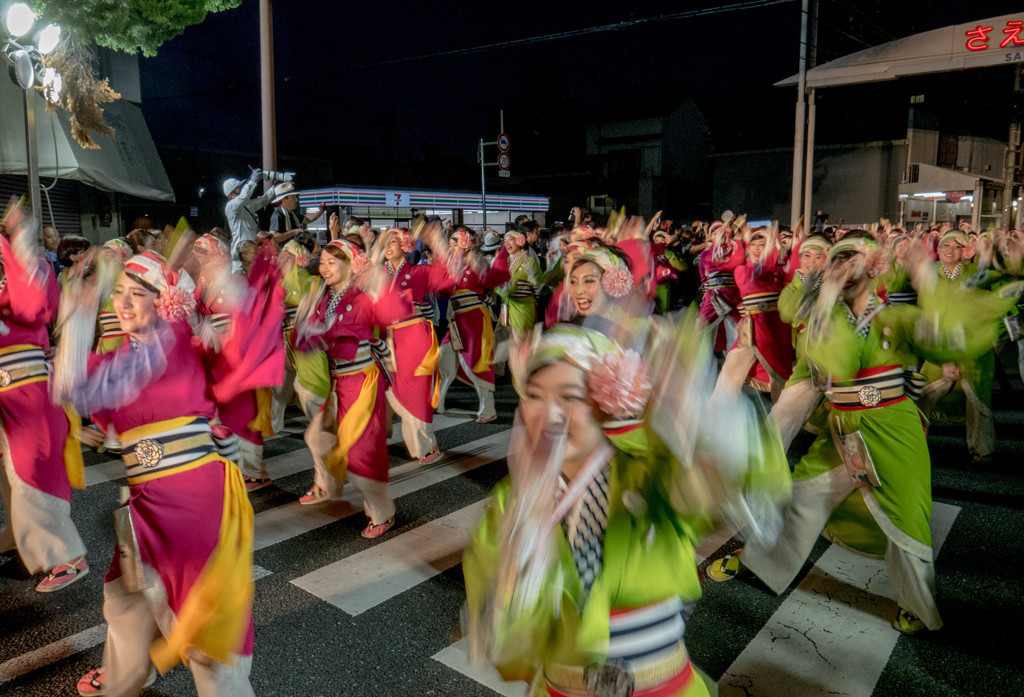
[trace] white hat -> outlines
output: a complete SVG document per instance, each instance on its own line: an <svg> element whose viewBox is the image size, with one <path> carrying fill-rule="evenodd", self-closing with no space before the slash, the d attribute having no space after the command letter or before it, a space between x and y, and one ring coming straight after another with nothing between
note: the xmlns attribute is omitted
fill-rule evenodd
<svg viewBox="0 0 1024 697"><path fill-rule="evenodd" d="M224 195L229 197L234 190L244 184L244 182L240 180L232 178L230 178L224 181L223 186Z"/></svg>
<svg viewBox="0 0 1024 697"><path fill-rule="evenodd" d="M289 195L297 195L298 193L293 183L289 182L284 182L275 186L274 191L274 199L272 200L272 204L277 204Z"/></svg>
<svg viewBox="0 0 1024 697"><path fill-rule="evenodd" d="M480 249L483 252L490 252L500 249L502 245L502 236L497 232L492 229L488 229L485 233L483 243Z"/></svg>

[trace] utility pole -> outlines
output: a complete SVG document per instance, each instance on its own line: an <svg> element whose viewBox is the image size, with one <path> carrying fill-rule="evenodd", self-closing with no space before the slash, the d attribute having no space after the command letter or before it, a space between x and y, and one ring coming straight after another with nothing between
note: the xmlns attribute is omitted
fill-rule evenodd
<svg viewBox="0 0 1024 697"><path fill-rule="evenodd" d="M1022 66L1019 62L1015 67L1014 86L1011 120L1004 164L1003 180L1004 184L1000 225L1001 229L1010 230L1013 211L1014 187L1016 183L1016 172L1018 164L1018 154L1021 143L1021 99L1023 90L1022 85Z"/></svg>
<svg viewBox="0 0 1024 697"><path fill-rule="evenodd" d="M261 85L262 143L263 154L262 165L264 171L277 170L276 133L276 119L273 46L272 5L271 0L260 0L259 6L260 16L260 51Z"/></svg>
<svg viewBox="0 0 1024 697"><path fill-rule="evenodd" d="M810 230L813 193L813 180L815 153L816 115L816 90L811 89L808 98L807 127L807 138L806 142L803 192L804 198L803 214L805 230ZM816 66L818 31L818 22L819 0L814 0L812 12L809 19L810 29L810 39L808 47L808 68L812 69Z"/></svg>
<svg viewBox="0 0 1024 697"><path fill-rule="evenodd" d="M803 209L803 177L804 149L806 133L806 71L808 32L808 6L809 0L803 0L801 14L801 36L798 81L798 92L795 119L793 170L791 204L791 220L795 224Z"/></svg>
<svg viewBox="0 0 1024 697"><path fill-rule="evenodd" d="M481 169L482 215L483 219L482 229L487 229L487 213L486 190L485 165L484 148L485 143L482 137L479 141L478 158L480 163Z"/></svg>

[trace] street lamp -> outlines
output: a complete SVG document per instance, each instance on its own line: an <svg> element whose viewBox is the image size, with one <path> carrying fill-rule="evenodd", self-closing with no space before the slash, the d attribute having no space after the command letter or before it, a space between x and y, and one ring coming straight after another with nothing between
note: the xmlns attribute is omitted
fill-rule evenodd
<svg viewBox="0 0 1024 697"><path fill-rule="evenodd" d="M26 154L28 174L29 199L33 215L41 216L39 196L39 175L33 90L37 83L42 85L44 97L52 104L59 103L63 80L57 71L44 65L43 58L57 48L60 42L61 30L59 25L50 23L38 30L33 36L33 43L22 43L22 38L31 33L39 17L26 3L18 2L9 7L3 18L3 27L7 35L2 52L6 61L13 67L18 84L25 90Z"/></svg>

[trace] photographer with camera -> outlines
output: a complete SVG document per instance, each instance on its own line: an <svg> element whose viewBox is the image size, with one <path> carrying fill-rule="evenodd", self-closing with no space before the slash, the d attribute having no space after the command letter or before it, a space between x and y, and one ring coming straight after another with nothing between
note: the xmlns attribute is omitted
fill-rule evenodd
<svg viewBox="0 0 1024 697"><path fill-rule="evenodd" d="M253 198L257 183L262 179L279 173L265 173L255 168L247 181L230 178L223 183L223 190L228 199L225 209L225 213L231 234L231 273L239 273L242 267L239 255L239 247L243 241L254 241L260 228L257 212L266 206L274 197L276 189L270 188L261 195Z"/></svg>
<svg viewBox="0 0 1024 697"><path fill-rule="evenodd" d="M276 206L271 216L269 230L273 233L275 241L278 245L283 244L294 237L298 233L307 229L308 224L318 219L323 215L326 206L322 201L314 214L304 215L296 210L299 203L299 194L292 182L284 182L274 187L274 197L272 201Z"/></svg>

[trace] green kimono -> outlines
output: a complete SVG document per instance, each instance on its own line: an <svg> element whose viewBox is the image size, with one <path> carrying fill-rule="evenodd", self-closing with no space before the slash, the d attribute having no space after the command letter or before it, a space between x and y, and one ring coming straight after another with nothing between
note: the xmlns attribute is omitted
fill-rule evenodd
<svg viewBox="0 0 1024 697"><path fill-rule="evenodd" d="M661 446L649 447L654 437L636 421L605 425L605 433L616 449L608 467L608 518L604 540L602 568L586 595L561 525L553 530L557 558L548 571L539 602L525 612L504 615L494 638L494 663L505 679L531 681L545 663L577 665L604 661L608 651L610 614L613 609L637 608L676 597L687 603L701 598L701 587L693 545L710 526L710 520L699 512L683 516L673 504L680 489L686 487L684 471ZM475 532L463 559L470 634L481 628L493 591L501 552L499 546L502 524L512 487L507 479L497 486L493 501ZM760 458L747 476L747 485L776 500L789 494L788 468L779 447L777 452L762 449L750 456ZM678 694L692 697L708 695L710 680L696 677Z"/></svg>
<svg viewBox="0 0 1024 697"><path fill-rule="evenodd" d="M870 322L866 337L857 332L840 302L833 311L828 329L807 342L807 356L832 377L834 387L883 367L913 368L923 357L937 363L969 359L990 350L995 331L995 321L1016 299L996 294L940 286L921 297L921 306L903 305L881 309ZM832 409L830 416L830 429L845 435L859 430L871 456L881 485L854 491L830 523L829 531L850 547L874 554L884 551L884 543L875 527L855 513L865 506L887 538L907 552L925 560L931 560L931 536L928 523L932 510L930 460L925 437L923 418L913 401L905 399L877 406L850 410ZM794 470L794 480L810 479L843 464L831 433L822 433Z"/></svg>
<svg viewBox="0 0 1024 697"><path fill-rule="evenodd" d="M518 259L511 261L509 271L511 279L497 291L503 300L507 315L507 324L515 334L524 333L532 329L536 321L536 312L537 304L535 291L539 269L537 262L527 253L523 253Z"/></svg>
<svg viewBox="0 0 1024 697"><path fill-rule="evenodd" d="M288 322L293 323L294 313L293 308L297 308L303 298L312 291L314 277L295 263L282 281L282 285L285 290L285 305L288 310L284 340L286 349L286 365L294 369L296 378L303 387L322 399L326 400L331 390L330 370L326 353L322 351L299 352L291 345L290 336L292 329Z"/></svg>

